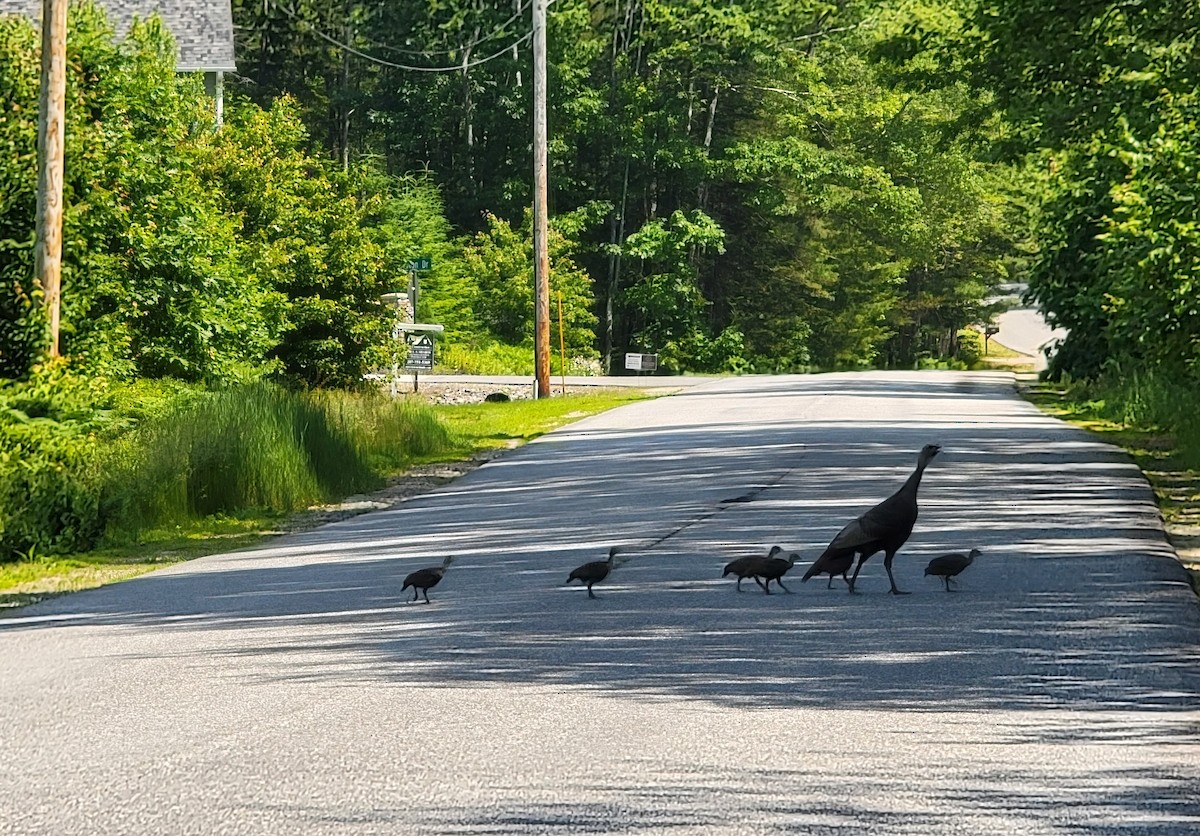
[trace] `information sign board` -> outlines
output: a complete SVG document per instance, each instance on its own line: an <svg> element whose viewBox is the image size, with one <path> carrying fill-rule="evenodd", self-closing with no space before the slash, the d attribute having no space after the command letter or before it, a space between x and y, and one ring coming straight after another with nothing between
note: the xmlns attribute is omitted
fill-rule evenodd
<svg viewBox="0 0 1200 836"><path fill-rule="evenodd" d="M658 367L658 356L655 354L647 354L627 353L625 356L625 367L627 370L640 371L656 371Z"/></svg>
<svg viewBox="0 0 1200 836"><path fill-rule="evenodd" d="M405 362L404 368L411 371L432 370L434 363L434 342L428 335L422 334L410 343L408 356Z"/></svg>

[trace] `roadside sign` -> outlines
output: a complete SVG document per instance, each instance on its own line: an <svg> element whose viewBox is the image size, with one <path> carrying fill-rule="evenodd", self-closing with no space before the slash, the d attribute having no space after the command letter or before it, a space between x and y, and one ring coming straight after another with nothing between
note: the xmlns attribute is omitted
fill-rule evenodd
<svg viewBox="0 0 1200 836"><path fill-rule="evenodd" d="M432 257L427 255L423 255L409 261L408 266L408 270L416 272L429 272L432 268Z"/></svg>
<svg viewBox="0 0 1200 836"><path fill-rule="evenodd" d="M410 344L408 356L403 369L413 371L432 370L434 363L434 342L427 334L422 334Z"/></svg>
<svg viewBox="0 0 1200 836"><path fill-rule="evenodd" d="M627 353L625 356L625 367L627 370L640 371L656 371L658 367L658 358L657 354L645 354Z"/></svg>

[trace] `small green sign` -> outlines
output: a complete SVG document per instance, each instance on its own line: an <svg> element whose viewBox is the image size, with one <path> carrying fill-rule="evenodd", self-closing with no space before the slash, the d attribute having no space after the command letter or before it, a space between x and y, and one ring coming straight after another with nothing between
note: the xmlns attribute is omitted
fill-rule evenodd
<svg viewBox="0 0 1200 836"><path fill-rule="evenodd" d="M432 260L431 256L423 255L409 262L408 266L410 271L419 272L429 272L432 268Z"/></svg>

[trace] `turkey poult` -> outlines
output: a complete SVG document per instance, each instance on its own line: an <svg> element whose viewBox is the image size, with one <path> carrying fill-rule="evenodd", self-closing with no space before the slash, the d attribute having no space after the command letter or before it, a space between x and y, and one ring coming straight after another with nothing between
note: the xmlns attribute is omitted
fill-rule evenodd
<svg viewBox="0 0 1200 836"><path fill-rule="evenodd" d="M846 525L833 539L822 554L807 571L805 579L818 574L825 574L858 556L858 560L848 584L850 593L856 593L855 586L862 565L879 550L885 553L884 564L891 585L890 594L905 594L897 588L892 571L892 562L896 553L910 536L918 516L917 493L924 470L929 463L940 451L940 445L928 444L923 447L919 454L916 468L899 490Z"/></svg>
<svg viewBox="0 0 1200 836"><path fill-rule="evenodd" d="M748 568L749 574L753 575L766 594L770 594L769 585L773 581L786 592L792 592L782 582L782 576L793 567L799 555L793 552L787 559L772 556L777 552L774 548L768 557L754 559Z"/></svg>
<svg viewBox="0 0 1200 836"><path fill-rule="evenodd" d="M736 559L726 565L722 577L726 577L733 573L737 577L736 590L740 592L740 583L743 579L754 575L752 568L756 561L762 561L759 556L749 556ZM769 551L767 559L773 558L783 549L776 544ZM761 583L756 577L756 582Z"/></svg>
<svg viewBox="0 0 1200 836"><path fill-rule="evenodd" d="M604 580L616 565L616 558L621 550L615 546L610 548L607 560L594 561L583 564L571 572L566 582L567 583L577 579L586 585L589 598L597 598L591 589L594 584Z"/></svg>
<svg viewBox="0 0 1200 836"><path fill-rule="evenodd" d="M418 593L422 594L426 603L430 603L428 596L428 590L438 584L442 579L447 569L453 560L453 556L447 556L440 567L430 567L411 572L404 580L401 592L411 586L414 590L414 596L411 602L416 602L418 598Z"/></svg>
<svg viewBox="0 0 1200 836"><path fill-rule="evenodd" d="M950 553L933 558L926 567L925 576L933 575L942 577L945 583L946 592L952 591L950 587L950 579L956 576L966 569L982 552L976 548L972 548L968 554L956 553Z"/></svg>
<svg viewBox="0 0 1200 836"><path fill-rule="evenodd" d="M819 558L809 569L802 578L801 583L805 582L815 575L828 573L829 579L826 589L832 589L832 582L835 576L840 575L849 586L850 580L847 573L854 566L855 552L844 552L823 560Z"/></svg>

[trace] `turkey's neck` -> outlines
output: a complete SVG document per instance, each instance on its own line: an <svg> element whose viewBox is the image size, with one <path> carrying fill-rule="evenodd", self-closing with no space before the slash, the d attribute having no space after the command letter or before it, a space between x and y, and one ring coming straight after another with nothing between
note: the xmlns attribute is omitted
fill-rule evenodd
<svg viewBox="0 0 1200 836"><path fill-rule="evenodd" d="M901 492L906 494L915 496L919 487L923 473L928 463L929 462L923 461L918 463L916 468L901 488Z"/></svg>

